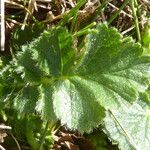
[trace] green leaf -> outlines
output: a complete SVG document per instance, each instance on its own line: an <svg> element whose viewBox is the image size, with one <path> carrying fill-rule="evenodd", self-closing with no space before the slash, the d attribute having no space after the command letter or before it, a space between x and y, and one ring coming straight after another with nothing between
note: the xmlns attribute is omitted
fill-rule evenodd
<svg viewBox="0 0 150 150"><path fill-rule="evenodd" d="M42 77L44 74L44 72L37 66L37 62L38 61L34 60L33 61L32 54L31 52L26 50L29 47L27 46L23 46L22 49L22 53L21 51L18 55L19 60L18 58L17 63L18 66L15 67L17 67L17 71L18 69L22 74L22 78L24 78L24 80L35 81L40 81Z"/></svg>
<svg viewBox="0 0 150 150"><path fill-rule="evenodd" d="M22 49L21 46L27 44L32 41L32 40L36 38L43 32L44 28L44 24L40 23L36 23L36 24L25 26L25 28L23 31L20 26L14 29L11 36L11 43L12 47L16 50L20 50L19 51Z"/></svg>
<svg viewBox="0 0 150 150"><path fill-rule="evenodd" d="M11 102L11 101L15 96L15 92L18 90L17 85L21 83L22 81L21 77L15 72L13 67L10 63L10 65L3 66L3 67L0 72L0 102L9 102L7 101ZM11 63L13 63L12 61Z"/></svg>
<svg viewBox="0 0 150 150"><path fill-rule="evenodd" d="M28 86L28 85L26 86L17 93L19 94L15 97L14 102L14 107L22 114L35 113L35 110L36 102L38 98L38 94L39 92L37 88L36 87Z"/></svg>
<svg viewBox="0 0 150 150"><path fill-rule="evenodd" d="M77 82L84 81L84 85L89 87L94 94L99 102L103 107L108 109L113 107L118 108L120 104L119 100L126 100L130 102L135 101L138 97L138 92L141 92L148 88L149 78L150 74L149 73L150 69L149 65L150 57L148 56L142 56L142 49L139 45L134 43L131 38L127 38L123 39L119 33L113 28L108 28L104 25L100 25L97 27L98 33L96 34L92 34L88 35L86 43L86 48L85 55L80 64L76 69L76 73L79 77L75 77Z"/></svg>
<svg viewBox="0 0 150 150"><path fill-rule="evenodd" d="M139 101L134 103L135 104L131 105L127 103L121 103L121 105L119 109L117 110L111 109L105 114L107 114L105 119L104 120L105 126L105 130L104 130L110 137L114 142L118 142L119 146L120 149L125 150L134 150L132 149L139 150L148 150L150 146L150 108L148 104L143 101L144 97L141 97Z"/></svg>
<svg viewBox="0 0 150 150"><path fill-rule="evenodd" d="M148 21L144 28L142 32L142 42L144 49L144 53L150 54L150 21Z"/></svg>
<svg viewBox="0 0 150 150"><path fill-rule="evenodd" d="M73 48L72 47L73 42L72 40L72 36L66 32L68 31L63 28L56 28L58 29L53 29L49 31L45 31L38 39L34 41L29 45L23 47L23 52L19 54L18 59L19 57L19 65L23 66L26 70L27 75L30 70L31 75L28 75L32 78L33 78L33 74L34 72L34 76L39 76L43 74L43 75L48 76L58 76L62 74L65 74L69 68L69 67L73 67L75 52ZM30 63L31 65L28 64Z"/></svg>
<svg viewBox="0 0 150 150"><path fill-rule="evenodd" d="M23 88L27 85L34 88L38 95L34 98L34 92L28 92L28 96L23 92L18 100L18 107L25 111L22 107L21 99L23 99L24 106L28 105L32 97L36 111L40 112L43 118L51 120L60 119L62 124L67 124L68 128L77 129L81 132L90 132L92 129L97 127L102 121L105 115L105 110L110 109L118 109L121 105L121 103L127 101L131 103L138 99L139 93L144 91L148 88L150 73L150 56L142 56L142 49L139 44L135 44L131 38L124 38L113 28L108 28L105 24L97 25L96 32L89 34L86 39L85 52L80 62L76 62L76 54L74 49L73 36L71 36L65 28L59 27L51 29L42 33L41 36L29 44L23 47L23 51L18 53L15 61L17 65L15 70L20 72L22 79L24 82L20 84L17 84L17 87ZM16 86L12 82L11 87ZM7 86L9 86L9 82Z"/></svg>
<svg viewBox="0 0 150 150"><path fill-rule="evenodd" d="M51 85L41 85L39 89L40 92L40 96L38 101L37 104L36 108L37 112L38 112L43 115L42 116L42 117L47 120L54 121L52 122L56 121L56 116L54 112L53 103L52 95L53 93L53 89Z"/></svg>
<svg viewBox="0 0 150 150"><path fill-rule="evenodd" d="M143 41L144 46L148 45L147 46L150 44L150 21L148 21L143 31L142 37L144 38L142 39Z"/></svg>
<svg viewBox="0 0 150 150"><path fill-rule="evenodd" d="M80 83L80 84L74 81L65 79L67 80L57 82L56 87L55 85L54 102L55 112L58 118L61 118L61 123L63 124L67 124L69 128L76 129L77 129L82 132L84 131L88 132L92 130L91 129L98 126L101 122L104 116L104 110L98 103L96 99L94 94L90 91L88 87L86 87Z"/></svg>

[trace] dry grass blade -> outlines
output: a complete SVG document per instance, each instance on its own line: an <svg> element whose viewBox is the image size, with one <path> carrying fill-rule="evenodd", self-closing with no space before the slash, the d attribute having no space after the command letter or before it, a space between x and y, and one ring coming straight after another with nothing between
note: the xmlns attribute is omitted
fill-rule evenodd
<svg viewBox="0 0 150 150"><path fill-rule="evenodd" d="M1 131L0 132L0 143L3 143L4 142L4 138L8 136L7 135L5 131L3 130Z"/></svg>
<svg viewBox="0 0 150 150"><path fill-rule="evenodd" d="M148 0L141 0L143 3L150 7L150 1Z"/></svg>
<svg viewBox="0 0 150 150"><path fill-rule="evenodd" d="M23 31L25 27L25 26L27 23L28 17L29 19L29 14L32 14L35 8L36 12L38 9L37 8L36 1L34 0L30 0L28 4L28 12L26 13L23 25L21 28Z"/></svg>
<svg viewBox="0 0 150 150"><path fill-rule="evenodd" d="M4 14L5 10L4 0L2 0L0 1L0 5L1 9L0 7L1 11L1 51L4 51L5 47L5 12Z"/></svg>
<svg viewBox="0 0 150 150"><path fill-rule="evenodd" d="M48 2L48 3L53 1L51 0L35 0L38 2Z"/></svg>
<svg viewBox="0 0 150 150"><path fill-rule="evenodd" d="M14 5L16 9L16 7L19 8L24 8L22 9L26 8L22 5L18 3L8 0L4 0L5 2L8 6L6 6L12 8Z"/></svg>
<svg viewBox="0 0 150 150"><path fill-rule="evenodd" d="M19 26L23 25L23 24L15 20L9 18L5 19L12 23L17 25L21 25ZM10 25L8 24L7 24L8 26ZM10 26L9 28L11 28Z"/></svg>
<svg viewBox="0 0 150 150"><path fill-rule="evenodd" d="M5 150L5 148L0 145L0 150Z"/></svg>
<svg viewBox="0 0 150 150"><path fill-rule="evenodd" d="M3 129L8 130L13 129L9 126L8 126L1 124L0 126L0 130L5 130Z"/></svg>
<svg viewBox="0 0 150 150"><path fill-rule="evenodd" d="M121 11L120 13L122 13L131 18L133 18L133 16L129 14L122 10ZM108 5L109 5L117 10L118 10L120 9L111 3L108 3Z"/></svg>
<svg viewBox="0 0 150 150"><path fill-rule="evenodd" d="M7 126L3 124L1 124L0 127L0 143L3 143L4 142L4 138L7 136L6 131L7 130L11 130L11 127L9 126Z"/></svg>

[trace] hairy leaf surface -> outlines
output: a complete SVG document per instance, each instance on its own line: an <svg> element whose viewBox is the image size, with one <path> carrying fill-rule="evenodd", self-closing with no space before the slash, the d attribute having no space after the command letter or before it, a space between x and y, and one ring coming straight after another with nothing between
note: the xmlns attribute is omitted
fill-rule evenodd
<svg viewBox="0 0 150 150"><path fill-rule="evenodd" d="M104 118L105 125L105 129L104 131L109 135L112 140L119 143L119 145L120 149L125 150L134 150L132 149L139 150L149 150L150 146L150 108L144 101L142 96L140 99L140 101L136 102L132 105L130 105L126 103L121 103L121 107L117 110L110 109L107 113L105 120Z"/></svg>
<svg viewBox="0 0 150 150"><path fill-rule="evenodd" d="M32 87L27 85L28 86L26 86L18 92L17 96L15 97L14 102L15 107L19 110L20 113L28 114L29 113L33 113L35 112L35 108L36 102L38 98L38 89L36 87Z"/></svg>
<svg viewBox="0 0 150 150"><path fill-rule="evenodd" d="M86 38L85 52L80 62L76 62L76 54L74 48L73 37L68 33L66 29L59 27L43 32L39 38L27 45L22 47L23 51L18 53L15 62L16 71L20 73L23 81L21 84L17 84L17 88L26 90L14 99L18 103L16 105L20 112L33 109L33 105L28 105L31 101L32 97L35 110L41 113L44 118L53 121L57 118L61 120L62 124L67 124L67 126L73 129L77 129L83 132L89 132L100 124L105 115L105 110L112 108L117 109L121 106L121 102L127 101L132 102L138 99L139 93L145 91L149 85L150 67L150 56L142 56L142 50L140 46L132 41L132 39L128 38L123 39L119 33L114 29L102 24L97 26L96 31L98 32L89 34ZM11 87L16 86L16 84L6 82L4 86ZM25 89L27 85L36 91ZM0 83L4 85L5 80ZM26 91L30 95L26 96ZM35 99L35 93L36 94L37 102Z"/></svg>

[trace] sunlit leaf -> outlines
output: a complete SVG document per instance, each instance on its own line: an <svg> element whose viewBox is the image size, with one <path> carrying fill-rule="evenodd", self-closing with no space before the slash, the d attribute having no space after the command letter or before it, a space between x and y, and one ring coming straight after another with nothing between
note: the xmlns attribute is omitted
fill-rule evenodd
<svg viewBox="0 0 150 150"><path fill-rule="evenodd" d="M72 129L77 129L81 132L90 132L101 124L105 116L105 110L114 109L114 110L119 109L124 102L129 102L130 104L137 100L140 92L144 92L148 88L150 73L150 56L142 55L143 51L139 44L137 44L130 38L124 38L113 28L108 28L106 25L102 24L96 27L96 32L88 34L85 40L86 45L84 48L84 54L80 60L76 62L76 55L74 42L74 38L65 28L61 27L53 28L44 32L36 39L29 44L22 47L22 51L17 53L16 57L11 64L13 67L11 72L16 75L14 76L9 75L10 71L7 74L10 78L12 82L7 82L8 80L4 73L1 74L0 79L1 89L8 87L22 91L17 93L14 103L19 112L37 112L41 115L43 119L54 121L60 118L61 123L66 125ZM15 76L17 77L21 76L20 80L15 80Z"/></svg>

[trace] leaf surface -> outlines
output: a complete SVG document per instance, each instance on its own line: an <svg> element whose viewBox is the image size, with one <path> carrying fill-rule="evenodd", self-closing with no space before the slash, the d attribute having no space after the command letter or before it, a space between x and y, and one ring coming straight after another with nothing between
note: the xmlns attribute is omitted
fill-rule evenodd
<svg viewBox="0 0 150 150"><path fill-rule="evenodd" d="M37 88L36 87L32 87L27 85L28 86L26 86L18 92L18 93L14 100L14 105L20 113L26 114L31 113L35 113L35 108L36 102L38 98L38 92L39 92Z"/></svg>
<svg viewBox="0 0 150 150"><path fill-rule="evenodd" d="M57 83L56 87L55 85L54 101L54 105L56 114L61 120L62 124L67 124L68 126L69 127L73 129L77 129L81 131L81 132L85 131L87 132L91 131L91 129L98 126L101 122L104 116L104 110L98 103L96 99L94 94L86 87L81 84L78 84L77 82L69 80L65 80Z"/></svg>
<svg viewBox="0 0 150 150"><path fill-rule="evenodd" d="M43 119L49 120L54 122L55 120L56 122L56 115L54 114L53 101L52 97L53 91L53 89L51 85L42 85L39 87L40 95L38 101L37 100L36 111L38 112L42 115Z"/></svg>
<svg viewBox="0 0 150 150"><path fill-rule="evenodd" d="M90 34L87 38L87 42L85 55L75 73L86 80L88 85L94 90L94 84L98 85L95 91L99 93L98 97L102 97L103 100L100 99L100 103L105 107L107 103L111 103L115 105L118 103L116 99L120 97L130 102L135 101L138 97L138 91L142 92L148 87L147 83L149 82L149 64L150 58L147 56L141 56L142 50L140 46L132 41L132 39L128 38L123 39L119 33L114 29L110 28L108 29L105 25L101 25L97 27L98 33L96 34ZM102 96L106 96L105 98Z"/></svg>
<svg viewBox="0 0 150 150"><path fill-rule="evenodd" d="M119 148L123 150L149 150L150 144L150 108L144 101L142 96L139 102L136 102L132 105L125 103L121 103L121 105L120 109L116 110L110 109L107 113L106 117L104 120L105 125L105 129L104 130L107 134L112 140L112 141L120 143L119 144Z"/></svg>
<svg viewBox="0 0 150 150"><path fill-rule="evenodd" d="M43 32L40 37L35 40L28 45L23 46L23 51L18 53L15 61L17 65L15 71L20 72L23 82L21 84L17 84L17 87L23 88L27 85L34 88L37 94L37 100L33 101L35 106L35 110L42 114L43 118L55 121L56 118L60 119L62 124L67 124L67 126L73 129L77 129L81 132L90 132L92 129L97 127L102 121L105 115L105 110L112 108L113 109L118 109L121 105L121 103L127 101L131 103L139 98L139 93L144 91L148 88L150 73L150 56L142 56L142 50L140 46L134 43L133 39L127 38L123 39L121 35L113 28L108 28L106 25L102 24L97 26L96 31L98 32L89 34L86 38L85 52L80 62L76 62L76 54L74 48L73 38L65 28L59 27ZM23 94L22 93L19 99L17 108L21 108L21 110L28 109L25 107L22 109L21 103L29 103L32 96L28 96L33 93L28 91L29 95ZM11 87L16 86L14 83L6 83L6 85ZM30 107L31 106L27 104L22 105Z"/></svg>

